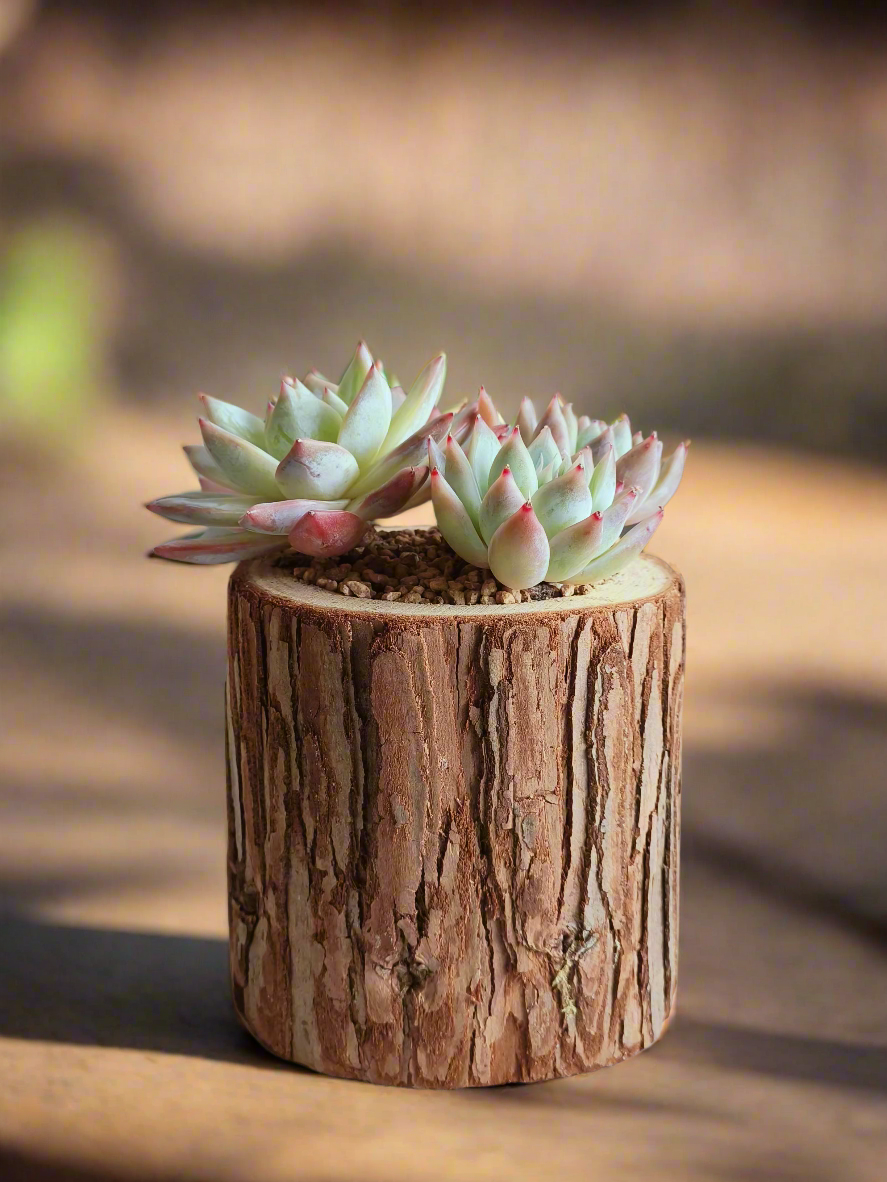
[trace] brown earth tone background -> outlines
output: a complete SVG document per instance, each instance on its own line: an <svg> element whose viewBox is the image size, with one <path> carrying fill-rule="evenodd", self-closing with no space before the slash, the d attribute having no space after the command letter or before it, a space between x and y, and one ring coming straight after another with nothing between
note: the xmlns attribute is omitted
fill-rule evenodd
<svg viewBox="0 0 887 1182"><path fill-rule="evenodd" d="M9 3L0 6L0 487L5 508L0 585L0 1177L81 1182L575 1178L880 1182L887 1149L887 799L887 643L883 609L887 557L887 42L876 7L819 4L511 7L364 5ZM661 1044L634 1062L591 1076L520 1088L423 1096L328 1079L274 1062L236 1027L226 985L223 698L225 569L197 570L143 561L167 528L138 505L189 483L178 443L195 438L194 390L259 404L285 369L338 368L360 334L404 377L444 346L454 400L482 380L506 408L557 389L605 415L625 408L645 427L694 438L687 478L652 548L681 569L689 586L679 1016Z"/></svg>

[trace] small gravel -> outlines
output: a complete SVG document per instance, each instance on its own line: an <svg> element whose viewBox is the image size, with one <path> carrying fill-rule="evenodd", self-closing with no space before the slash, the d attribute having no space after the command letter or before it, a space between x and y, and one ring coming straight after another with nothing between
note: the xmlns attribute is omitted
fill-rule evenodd
<svg viewBox="0 0 887 1182"><path fill-rule="evenodd" d="M306 556L291 552L281 555L274 564L302 582L347 596L393 602L465 605L530 602L587 593L589 586L546 582L525 590L512 590L497 581L490 573L465 562L454 553L435 528L369 531L363 543L346 554L335 558L307 560Z"/></svg>

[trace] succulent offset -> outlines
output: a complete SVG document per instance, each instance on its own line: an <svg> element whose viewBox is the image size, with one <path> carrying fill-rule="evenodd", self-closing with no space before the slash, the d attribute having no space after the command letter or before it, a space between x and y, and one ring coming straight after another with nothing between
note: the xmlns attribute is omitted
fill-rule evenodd
<svg viewBox="0 0 887 1182"><path fill-rule="evenodd" d="M205 415L198 420L204 444L184 447L201 488L149 502L147 508L170 520L202 527L199 532L161 544L152 552L159 557L204 564L234 561L288 544L311 557L345 553L360 541L372 521L390 516L428 498L427 442L442 443L450 432L459 437L468 428L471 408L458 417L436 411L447 371L444 353L429 362L406 394L361 341L339 384L312 369L302 382L285 376L277 397L268 403L264 420L244 409L201 394Z"/></svg>
<svg viewBox="0 0 887 1182"><path fill-rule="evenodd" d="M432 501L439 530L453 550L468 563L489 568L498 581L517 591L543 582L592 583L616 573L641 553L663 517L663 506L673 497L682 476L688 444L682 443L664 460L657 435L633 434L625 414L610 424L583 416L577 419L570 405L555 396L539 419L531 401L524 398L514 427L506 425L482 389L477 411L463 447L451 434L444 444L430 438L428 444Z"/></svg>

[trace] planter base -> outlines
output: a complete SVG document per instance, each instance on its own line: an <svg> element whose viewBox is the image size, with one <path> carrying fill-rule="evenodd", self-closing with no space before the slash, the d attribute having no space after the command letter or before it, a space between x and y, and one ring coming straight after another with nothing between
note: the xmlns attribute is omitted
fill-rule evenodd
<svg viewBox="0 0 887 1182"><path fill-rule="evenodd" d="M655 1042L672 1011L676 986L681 705L683 676L683 587L678 575L655 557L645 556L586 596L504 606L451 607L356 600L299 584L264 559L241 563L231 578L229 600L228 766L231 968L235 1005L247 1029L274 1054L332 1075L406 1086L463 1087L543 1080L592 1070L627 1058Z"/></svg>

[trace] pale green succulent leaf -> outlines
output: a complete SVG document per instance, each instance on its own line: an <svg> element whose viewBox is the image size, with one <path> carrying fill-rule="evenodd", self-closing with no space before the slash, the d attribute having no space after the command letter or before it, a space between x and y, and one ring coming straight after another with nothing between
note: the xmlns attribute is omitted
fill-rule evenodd
<svg viewBox="0 0 887 1182"><path fill-rule="evenodd" d="M467 562L480 567L488 567L487 549L480 537L465 508L441 473L436 470L431 473L431 497L438 527L443 537L454 551Z"/></svg>
<svg viewBox="0 0 887 1182"><path fill-rule="evenodd" d="M662 445L653 433L647 439L633 447L616 461L616 479L626 487L635 486L640 489L642 498L646 497L657 482L661 465Z"/></svg>
<svg viewBox="0 0 887 1182"><path fill-rule="evenodd" d="M591 420L586 416L582 416L579 420L576 448L579 450L592 443L600 437L607 429L607 424L601 420Z"/></svg>
<svg viewBox="0 0 887 1182"><path fill-rule="evenodd" d="M343 420L348 410L348 405L339 397L334 388L327 387L322 390L319 396L324 404L330 406Z"/></svg>
<svg viewBox="0 0 887 1182"><path fill-rule="evenodd" d="M612 444L607 446L599 455L591 476L590 490L595 510L604 510L613 502L616 488L616 466Z"/></svg>
<svg viewBox="0 0 887 1182"><path fill-rule="evenodd" d="M539 487L532 498L533 509L550 539L569 527L591 515L593 507L592 498L589 490L586 469L582 462L572 462L567 471L557 478Z"/></svg>
<svg viewBox="0 0 887 1182"><path fill-rule="evenodd" d="M393 414L387 436L384 442L384 451L389 451L397 447L420 428L429 418L438 402L443 389L446 376L446 355L441 353L428 363L417 378L404 401Z"/></svg>
<svg viewBox="0 0 887 1182"><path fill-rule="evenodd" d="M615 453L617 460L629 451L633 447L630 422L627 415L621 414L610 426L613 437Z"/></svg>
<svg viewBox="0 0 887 1182"><path fill-rule="evenodd" d="M562 459L562 455L549 428L545 425L538 432L529 444L528 451L538 472L540 472L555 461L559 464Z"/></svg>
<svg viewBox="0 0 887 1182"><path fill-rule="evenodd" d="M538 418L534 405L528 397L523 397L520 403L516 424L520 431L523 441L529 446L535 434Z"/></svg>
<svg viewBox="0 0 887 1182"><path fill-rule="evenodd" d="M257 498L240 494L216 493L194 490L159 498L147 503L146 508L162 517L175 522L208 526L236 526L243 515L255 504Z"/></svg>
<svg viewBox="0 0 887 1182"><path fill-rule="evenodd" d="M279 461L285 456L296 439L315 439L328 442L336 442L343 420L336 411L313 394L297 379L292 385L284 382L281 387L281 391L265 431L265 445L270 454Z"/></svg>
<svg viewBox="0 0 887 1182"><path fill-rule="evenodd" d="M470 463L460 445L450 436L447 440L444 450L445 465L440 472L445 472L448 483L465 508L474 525L478 527L481 497L476 478Z"/></svg>
<svg viewBox="0 0 887 1182"><path fill-rule="evenodd" d="M619 538L626 524L631 513L638 503L640 497L638 488L632 488L622 492L613 502L610 506L602 511L602 532L599 544L598 550L589 557L589 561L611 548Z"/></svg>
<svg viewBox="0 0 887 1182"><path fill-rule="evenodd" d="M500 448L499 438L478 413L474 419L465 452L474 473L481 496L485 494L490 484L490 470Z"/></svg>
<svg viewBox="0 0 887 1182"><path fill-rule="evenodd" d="M204 407L204 418L213 424L259 447L264 447L264 423L258 416L233 404L217 399L205 394L199 394L199 398Z"/></svg>
<svg viewBox="0 0 887 1182"><path fill-rule="evenodd" d="M486 493L480 506L478 524L482 538L488 545L500 526L525 504L525 499L510 470L506 468L490 486Z"/></svg>
<svg viewBox="0 0 887 1182"><path fill-rule="evenodd" d="M571 403L564 403L562 407L563 416L567 429L569 443L568 454L572 456L578 448L578 422Z"/></svg>
<svg viewBox="0 0 887 1182"><path fill-rule="evenodd" d="M532 456L522 438L518 427L513 427L509 433L494 459L490 468L488 480L491 485L500 475L505 467L509 468L526 501L532 496L538 487L538 477Z"/></svg>
<svg viewBox="0 0 887 1182"><path fill-rule="evenodd" d="M652 492L648 494L641 504L637 505L627 520L627 525L633 525L645 519L658 509L663 508L669 502L676 492L682 477L689 444L685 442L680 444L662 464L659 478Z"/></svg>
<svg viewBox="0 0 887 1182"><path fill-rule="evenodd" d="M488 426L494 429L504 424L504 420L494 403L492 399L483 386L480 386L477 402L477 412Z"/></svg>
<svg viewBox="0 0 887 1182"><path fill-rule="evenodd" d="M438 469L442 475L446 475L446 457L444 452L434 438L429 437L427 441L428 461L429 470Z"/></svg>
<svg viewBox="0 0 887 1182"><path fill-rule="evenodd" d="M200 419L199 423L205 446L222 472L222 483L235 490L271 499L280 498L280 492L275 479L276 462L268 453L238 436L204 419Z"/></svg>
<svg viewBox="0 0 887 1182"><path fill-rule="evenodd" d="M277 482L285 497L291 499L309 498L323 500L331 500L343 497L355 480L359 472L358 464L351 452L337 444L312 440L297 440L286 457L282 459L276 471Z"/></svg>
<svg viewBox="0 0 887 1182"><path fill-rule="evenodd" d="M369 372L373 365L373 358L364 341L359 341L354 354L335 391L337 396L349 407L363 385Z"/></svg>
<svg viewBox="0 0 887 1182"><path fill-rule="evenodd" d="M603 526L601 513L594 513L573 524L559 533L550 542L550 559L546 577L548 581L555 582L567 581L590 562L599 549Z"/></svg>
<svg viewBox="0 0 887 1182"><path fill-rule="evenodd" d="M366 471L376 457L380 447L386 437L391 421L391 393L380 363L376 362L371 368L360 390L353 400L341 425L337 443L351 452L361 470Z"/></svg>
<svg viewBox="0 0 887 1182"><path fill-rule="evenodd" d="M577 583L594 583L619 572L640 555L662 520L663 513L660 509L652 517L630 529L615 545L595 559L568 581Z"/></svg>
<svg viewBox="0 0 887 1182"><path fill-rule="evenodd" d="M352 498L364 495L385 483L402 468L420 465L427 460L427 440L432 437L438 445L446 437L452 422L452 414L446 414L426 422L420 429L391 452L386 451L384 443L378 459L366 472L362 474L349 491Z"/></svg>
<svg viewBox="0 0 887 1182"><path fill-rule="evenodd" d="M302 383L313 393L320 397L326 389L336 394L338 390L338 384L332 381L315 369L312 368L305 376Z"/></svg>
<svg viewBox="0 0 887 1182"><path fill-rule="evenodd" d="M204 445L184 445L183 450L192 468L201 480L230 490L230 486L226 482L227 478L208 450Z"/></svg>
<svg viewBox="0 0 887 1182"><path fill-rule="evenodd" d="M536 431L537 436L546 426L550 430L555 443L562 456L571 456L573 451L560 397L556 394L551 400L542 416L537 424Z"/></svg>
<svg viewBox="0 0 887 1182"><path fill-rule="evenodd" d="M231 562L253 557L279 548L283 540L278 538L262 538L241 529L208 527L199 533L173 539L154 547L152 554L156 557L193 564L212 565Z"/></svg>
<svg viewBox="0 0 887 1182"><path fill-rule="evenodd" d="M535 585L545 578L550 558L550 548L548 538L528 501L498 527L489 544L489 565L494 576L507 587L514 589L524 589Z"/></svg>

